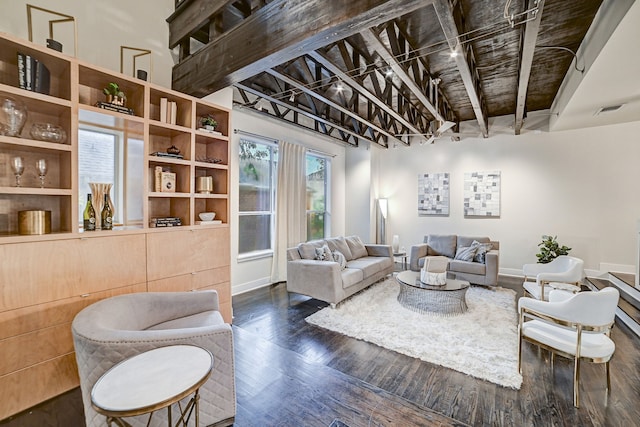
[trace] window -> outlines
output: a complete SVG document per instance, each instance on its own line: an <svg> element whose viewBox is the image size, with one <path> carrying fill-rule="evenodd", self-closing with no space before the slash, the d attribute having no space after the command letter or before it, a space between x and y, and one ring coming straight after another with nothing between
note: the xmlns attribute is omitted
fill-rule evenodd
<svg viewBox="0 0 640 427"><path fill-rule="evenodd" d="M307 154L306 159L307 212L307 240L319 239L330 236L329 182L330 172L330 160L326 157L314 154Z"/></svg>
<svg viewBox="0 0 640 427"><path fill-rule="evenodd" d="M241 138L239 146L240 151L239 160L239 254L256 254L273 250L273 233L275 226L275 198L278 154L276 145Z"/></svg>
<svg viewBox="0 0 640 427"><path fill-rule="evenodd" d="M93 126L82 123L78 135L79 215L79 221L82 225L83 213L86 203L86 194L91 193L90 182L113 183L110 195L115 208L114 217L114 224L142 224L143 214L143 193L142 185L144 168L142 167L144 159L143 152L143 140L138 136L129 135L123 131L115 129Z"/></svg>

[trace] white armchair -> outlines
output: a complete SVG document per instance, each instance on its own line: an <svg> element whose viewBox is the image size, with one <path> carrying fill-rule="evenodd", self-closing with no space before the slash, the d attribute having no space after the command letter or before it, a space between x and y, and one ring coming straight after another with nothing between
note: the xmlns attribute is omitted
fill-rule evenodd
<svg viewBox="0 0 640 427"><path fill-rule="evenodd" d="M579 389L580 361L584 360L596 363L605 363L607 384L607 393L611 389L609 362L615 350L615 344L609 336L615 319L615 312L619 298L619 291L614 288L608 287L598 292L582 292L572 296L566 292L554 290L549 293L550 301L543 301L525 297L519 300L519 323L518 368L522 373L522 345L525 340L552 352L552 369L554 353L574 360L574 406L579 408Z"/></svg>
<svg viewBox="0 0 640 427"><path fill-rule="evenodd" d="M526 294L540 300L547 300L550 290L555 289L559 289L576 293L580 291L580 284L584 276L583 269L584 261L578 258L563 255L546 264L526 264L522 267L525 278L523 285Z"/></svg>

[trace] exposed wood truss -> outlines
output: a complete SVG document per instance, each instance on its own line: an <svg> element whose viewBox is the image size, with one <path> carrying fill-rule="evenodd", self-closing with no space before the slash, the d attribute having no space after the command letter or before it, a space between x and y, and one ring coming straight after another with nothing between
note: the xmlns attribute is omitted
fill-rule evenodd
<svg viewBox="0 0 640 427"><path fill-rule="evenodd" d="M447 127L465 121L474 121L481 135L489 136L489 116L514 114L514 132L520 134L527 111L549 108L572 59L558 49L539 49L543 45L577 50L602 0L356 0L347 1L302 0L182 0L168 21L170 26L169 47L179 49L179 62L173 69L173 88L201 97L230 85L235 85L234 102L239 108L248 108L334 138L353 146L364 140L383 147L432 139L439 125L449 121ZM459 53L454 59L449 54L453 49ZM512 15L505 19L505 8Z"/></svg>

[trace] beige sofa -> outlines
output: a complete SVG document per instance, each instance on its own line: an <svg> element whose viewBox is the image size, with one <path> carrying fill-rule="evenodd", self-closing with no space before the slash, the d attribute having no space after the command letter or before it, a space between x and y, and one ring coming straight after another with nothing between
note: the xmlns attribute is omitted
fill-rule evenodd
<svg viewBox="0 0 640 427"><path fill-rule="evenodd" d="M392 273L394 269L394 264L391 246L387 245L364 244L357 235L347 237L337 237L303 243L287 250L287 291L303 294L329 303L333 306L341 301ZM328 261L316 259L316 248L322 248L325 244L333 252L338 251L344 255L346 262L345 268L341 268L340 263L332 260Z"/></svg>
<svg viewBox="0 0 640 427"><path fill-rule="evenodd" d="M448 273L457 279L465 280L473 284L488 286L496 286L498 281L499 259L499 242L491 240L487 237L470 237L454 235L438 235L432 234L424 237L424 243L412 246L410 253L410 269L416 271L421 269L428 257L443 256L449 258ZM481 257L474 253L474 259L469 261L456 259L456 255L463 252L463 248L469 248L475 240L482 244L490 244L490 249Z"/></svg>

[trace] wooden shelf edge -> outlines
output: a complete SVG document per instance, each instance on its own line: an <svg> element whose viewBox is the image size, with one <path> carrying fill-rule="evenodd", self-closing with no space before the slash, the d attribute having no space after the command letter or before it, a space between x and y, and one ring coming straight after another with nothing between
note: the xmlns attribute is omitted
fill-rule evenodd
<svg viewBox="0 0 640 427"><path fill-rule="evenodd" d="M0 146L4 145L16 150L20 150L25 147L37 149L44 149L54 151L72 152L72 148L71 145L63 143L57 143L24 138L4 136L0 136Z"/></svg>
<svg viewBox="0 0 640 427"><path fill-rule="evenodd" d="M0 194L23 195L32 195L55 196L72 196L74 193L74 191L70 189L48 188L27 187L0 187Z"/></svg>
<svg viewBox="0 0 640 427"><path fill-rule="evenodd" d="M71 101L66 99L58 98L53 96L32 91L4 84L0 84L0 91L5 92L18 97L27 98L51 104L55 104L62 107L71 108Z"/></svg>

